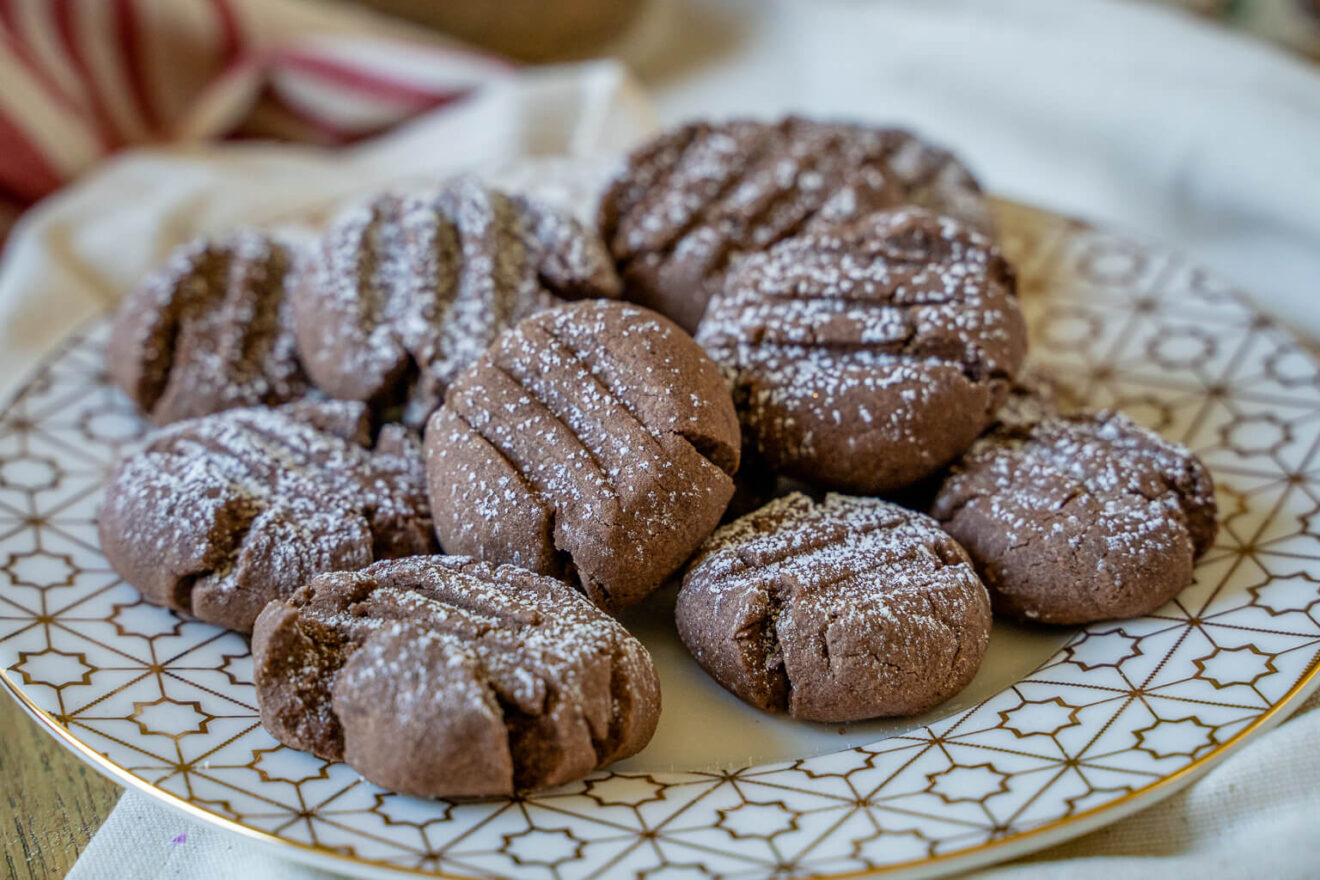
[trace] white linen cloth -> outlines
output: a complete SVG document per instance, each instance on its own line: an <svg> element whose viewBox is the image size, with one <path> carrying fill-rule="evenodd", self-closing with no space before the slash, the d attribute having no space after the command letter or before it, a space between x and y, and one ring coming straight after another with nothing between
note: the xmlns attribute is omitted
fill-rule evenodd
<svg viewBox="0 0 1320 880"><path fill-rule="evenodd" d="M1166 10L1110 0L1002 0L994 5L966 0L695 0L662 4L625 55L642 72L665 122L693 114L772 114L786 110L905 123L958 149L993 191L1175 244L1255 294L1266 309L1316 337L1320 330L1320 73L1295 60ZM0 387L11 389L28 365L82 319L100 310L149 262L182 237L244 220L273 221L400 177L432 176L476 164L488 167L527 152L613 153L648 128L647 111L612 67L529 72L467 106L346 154L259 146L187 149L126 156L25 216L0 267ZM990 873L993 877L1312 877L1320 867L1320 717L1312 698L1293 721L1252 741L1177 796L1106 829ZM75 880L111 878L321 877L231 833L202 825L130 791L69 875Z"/></svg>

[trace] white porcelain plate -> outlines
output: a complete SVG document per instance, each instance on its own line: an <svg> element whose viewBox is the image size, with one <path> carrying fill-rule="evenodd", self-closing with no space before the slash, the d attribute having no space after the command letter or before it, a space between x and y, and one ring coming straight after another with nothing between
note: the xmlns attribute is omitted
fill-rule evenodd
<svg viewBox="0 0 1320 880"><path fill-rule="evenodd" d="M600 876L820 877L885 868L926 875L1005 858L1113 820L1171 791L1194 772L1279 717L1314 684L1320 636L1320 370L1302 348L1237 294L1173 255L1027 208L999 205L1006 246L1020 271L1036 366L1089 405L1118 407L1201 454L1217 480L1223 529L1187 591L1153 616L1073 630L997 626L985 668L969 690L927 718L842 727L811 726L759 715L708 681L677 643L663 594L628 619L658 658L665 700L661 730L645 753L583 782L525 798L452 803L396 796L364 782L350 769L282 748L258 726L245 639L146 604L110 570L98 550L94 519L108 467L145 432L124 398L105 384L102 323L71 340L35 374L0 417L0 664L6 685L51 731L109 774L189 812L281 846L289 856L360 874L401 870L454 875L512 875L570 880Z"/></svg>

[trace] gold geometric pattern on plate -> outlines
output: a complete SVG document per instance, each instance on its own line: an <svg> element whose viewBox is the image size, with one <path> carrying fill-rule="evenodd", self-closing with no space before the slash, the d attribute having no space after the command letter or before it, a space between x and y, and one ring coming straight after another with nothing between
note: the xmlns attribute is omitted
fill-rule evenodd
<svg viewBox="0 0 1320 880"><path fill-rule="evenodd" d="M376 789L347 767L280 747L257 724L246 640L147 604L112 572L98 551L94 515L109 468L118 457L141 442L146 429L103 373L104 322L73 338L43 365L0 416L0 663L5 683L60 734L117 776L217 821L372 867L479 876L512 874L568 880L602 876L755 878L845 873L963 856L948 867L993 859L1004 844L1130 803L1219 754L1298 698L1314 677L1320 641L1320 371L1304 349L1228 287L1176 256L1022 206L999 205L1005 245L1020 270L1023 304L1033 332L1032 362L1079 402L1119 408L1202 454L1217 480L1223 527L1190 588L1150 617L1081 627L1055 656L999 694L923 727L858 747L783 763L710 772L603 773L557 790L519 798L457 803L412 799Z"/></svg>

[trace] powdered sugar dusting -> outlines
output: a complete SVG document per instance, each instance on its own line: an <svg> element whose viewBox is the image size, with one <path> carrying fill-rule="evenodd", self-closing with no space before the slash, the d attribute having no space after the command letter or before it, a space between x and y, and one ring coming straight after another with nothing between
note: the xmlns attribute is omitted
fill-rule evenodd
<svg viewBox="0 0 1320 880"><path fill-rule="evenodd" d="M368 444L365 407L354 402L300 403L277 409L241 409L177 424L155 436L143 451L122 461L111 480L100 521L103 543L116 568L151 599L236 628L247 629L265 601L287 595L317 572L361 567L378 557L425 552L431 547L431 524L425 502L425 478L417 443L396 427L384 429L375 451Z"/></svg>
<svg viewBox="0 0 1320 880"><path fill-rule="evenodd" d="M216 240L198 239L178 249L124 301L115 323L107 359L116 382L159 424L254 404L274 405L303 396L307 384L295 351L290 305L286 293L294 260L292 244L254 230L238 230Z"/></svg>
<svg viewBox="0 0 1320 880"><path fill-rule="evenodd" d="M1122 567L1167 541L1170 523L1180 524L1199 553L1213 540L1215 508L1212 482L1207 471L1191 453L1115 412L1102 412L1005 425L977 441L944 482L931 510L940 521L951 521L969 504L996 526L999 542L1022 548L1042 540L1059 540L1078 550L1091 535L1099 536ZM1097 577L1123 579L1121 570L1099 572ZM1080 497L1092 502L1080 509L1071 502Z"/></svg>
<svg viewBox="0 0 1320 880"><path fill-rule="evenodd" d="M935 573L950 565L970 571L969 561L931 518L880 499L829 494L818 504L800 492L793 492L718 530L701 548L686 579L707 582L706 589L717 592L747 589L752 584L790 584L808 594L827 593L841 616L866 608L862 613L888 614L880 600L889 593L929 589Z"/></svg>
<svg viewBox="0 0 1320 880"><path fill-rule="evenodd" d="M634 154L602 201L601 228L627 282L629 298L661 311L693 330L725 270L744 255L759 252L792 235L853 221L872 211L908 204L920 204L988 231L990 218L976 182L947 152L933 148L903 131L824 123L791 117L774 124L740 120L719 124L697 122L664 134Z"/></svg>
<svg viewBox="0 0 1320 880"><path fill-rule="evenodd" d="M698 661L743 698L806 717L826 717L830 691L839 686L865 691L877 681L845 682L858 651L887 659L870 673L880 676L879 691L913 690L908 678L929 662L930 690L944 693L944 677L961 680L976 668L988 631L988 597L964 552L930 518L878 499L829 494L820 504L800 493L791 493L718 530L703 545L688 570L679 600L680 631ZM898 693L885 693L872 707L904 704ZM740 681L729 682L729 669L741 669ZM959 656L972 660L969 671Z"/></svg>
<svg viewBox="0 0 1320 880"><path fill-rule="evenodd" d="M1025 326L1015 297L1011 272L989 239L956 222L914 208L873 215L846 228L800 236L744 261L730 277L703 319L697 338L730 375L745 426L761 451L779 466L809 460L821 453L817 440L840 425L857 437L918 451L929 438L930 407L945 399L941 391L950 385L1004 387L1019 370L1025 349ZM993 412L966 413L983 428Z"/></svg>
<svg viewBox="0 0 1320 880"><path fill-rule="evenodd" d="M388 194L343 213L327 231L296 298L300 349L317 384L335 396L378 402L408 398L405 421L419 427L442 400L447 386L502 330L528 315L569 298L618 296L618 282L605 249L572 218L528 200L490 190L473 178L462 176L437 191Z"/></svg>
<svg viewBox="0 0 1320 880"><path fill-rule="evenodd" d="M443 410L428 428L427 442L433 501L444 546L576 579L595 600L616 608L640 598L677 567L715 523L733 490L729 474L738 464L737 418L714 364L675 326L642 308L594 301L544 312L509 331L452 388ZM542 535L504 538L500 531L512 510L544 509L551 524Z"/></svg>
<svg viewBox="0 0 1320 880"><path fill-rule="evenodd" d="M258 686L264 704L286 702L296 693L299 713L337 730L342 707L353 706L353 715L383 713L378 724L343 721L348 753L411 748L419 744L377 737L371 742L351 743L358 730L388 729L421 739L440 716L448 726L480 730L484 726L463 716L493 720L503 742L492 744L512 754L514 778L495 780L493 790L540 787L565 781L641 748L654 728L659 688L649 654L619 624L561 583L510 567L496 567L462 557L422 556L373 565L361 571L329 574L315 579L287 602L292 618L268 611L269 623L258 624ZM271 635L270 626L294 627L298 633L298 655L271 654L266 645L291 643ZM463 760L462 754L415 754L407 760L422 769ZM491 743L474 741L458 744L473 749L491 748ZM417 662L437 664L443 669L418 669ZM386 702L371 699L373 694L390 694ZM321 731L320 742L337 742ZM430 791L440 795L463 791Z"/></svg>

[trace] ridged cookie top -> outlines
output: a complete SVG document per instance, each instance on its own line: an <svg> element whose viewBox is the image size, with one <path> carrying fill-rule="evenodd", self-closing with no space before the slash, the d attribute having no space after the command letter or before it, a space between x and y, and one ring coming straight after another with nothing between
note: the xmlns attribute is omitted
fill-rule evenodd
<svg viewBox="0 0 1320 880"><path fill-rule="evenodd" d="M560 784L638 751L651 739L659 713L659 686L649 654L619 625L563 583L508 566L497 567L462 557L424 556L378 563L360 571L320 575L287 600L264 610L253 635L255 675L263 724L282 741L332 760L345 760L370 780L395 791L430 796L506 794Z"/></svg>
<svg viewBox="0 0 1320 880"><path fill-rule="evenodd" d="M293 261L289 246L264 233L246 230L217 239L198 239L178 249L124 301L115 320L106 359L113 379L158 425L237 407L280 404L303 396L307 383L297 357L287 296Z"/></svg>
<svg viewBox="0 0 1320 880"><path fill-rule="evenodd" d="M965 555L931 518L880 499L830 494L819 504L801 492L792 492L719 529L703 544L689 569L689 578L708 580L710 592L739 591L757 583L779 581L800 584L814 592L829 590L836 596L840 614L874 594L917 589L929 582L929 574L948 565L967 564ZM880 569L884 576L868 581Z"/></svg>
<svg viewBox="0 0 1320 880"><path fill-rule="evenodd" d="M725 269L740 256L764 250L785 237L859 218L875 210L915 203L989 231L989 214L977 184L952 155L899 130L816 122L791 116L775 124L744 120L715 124L697 121L663 134L636 151L602 200L600 226L625 281L628 298L666 314L690 331L694 330Z"/></svg>
<svg viewBox="0 0 1320 880"><path fill-rule="evenodd" d="M432 507L445 551L516 565L569 579L605 608L618 609L641 599L676 569L717 522L731 494L740 451L737 417L719 371L699 347L673 323L648 310L619 303L587 302L540 312L506 333L452 385L445 404L427 426L426 445Z"/></svg>
<svg viewBox="0 0 1320 880"><path fill-rule="evenodd" d="M991 420L1025 357L1026 329L1016 298L1013 273L989 239L965 226L915 208L874 214L848 227L795 237L740 263L702 321L697 339L730 374L746 429L770 462L788 473L837 487L869 492L896 489L924 477L962 451Z"/></svg>
<svg viewBox="0 0 1320 880"><path fill-rule="evenodd" d="M1101 532L1112 551L1131 557L1140 552L1143 535L1171 517L1184 524L1197 554L1210 547L1217 529L1213 481L1202 463L1184 447L1171 443L1118 412L1054 417L1000 428L977 441L945 480L931 512L940 520L950 519L962 506L978 498L988 504L987 515L999 524L1008 543L1021 543L1029 537L1023 529L1034 527L1032 511L1061 511L1069 499L1084 494L1099 506L1073 525Z"/></svg>
<svg viewBox="0 0 1320 880"><path fill-rule="evenodd" d="M1185 448L1169 442L1118 413L1104 411L1001 426L977 441L944 481L930 510L969 549L1004 610L1021 616L1052 622L1070 623L1149 613L1190 582L1192 560L1212 544L1217 528L1213 481L1202 463Z"/></svg>
<svg viewBox="0 0 1320 880"><path fill-rule="evenodd" d="M677 609L680 635L699 662L723 685L757 707L814 720L837 721L920 711L954 694L974 674L985 648L989 625L989 600L965 553L932 519L881 500L831 494L818 504L799 492L780 498L718 530L703 544L687 570Z"/></svg>
<svg viewBox="0 0 1320 880"><path fill-rule="evenodd" d="M474 179L463 176L432 192L388 194L342 213L326 231L295 295L299 350L315 383L332 396L376 403L408 402L404 421L419 427L442 401L446 387L503 330L535 311L569 299L618 296L618 281L602 244L570 217L526 199L493 191Z"/></svg>
<svg viewBox="0 0 1320 880"><path fill-rule="evenodd" d="M248 630L266 602L286 596L312 576L326 570L361 568L378 558L429 552L434 547L421 458L416 441L400 426L386 426L373 448L365 406L357 402L294 403L275 409L241 409L178 423L156 435L142 451L121 461L111 478L99 521L102 548L115 570L150 600L234 629Z"/></svg>

